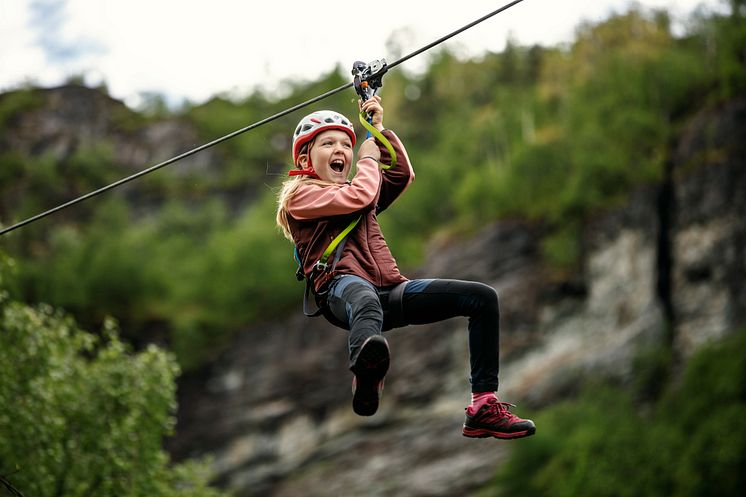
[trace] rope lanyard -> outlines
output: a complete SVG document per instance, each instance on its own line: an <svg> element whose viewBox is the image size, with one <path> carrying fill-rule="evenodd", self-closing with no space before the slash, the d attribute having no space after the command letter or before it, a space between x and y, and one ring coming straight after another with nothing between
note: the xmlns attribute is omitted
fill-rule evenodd
<svg viewBox="0 0 746 497"><path fill-rule="evenodd" d="M155 171L159 169L249 131L324 99L353 87L353 81L346 84L298 104L259 121L164 161L139 172L69 201L5 228L0 229L0 236L48 216L61 210L72 206ZM472 27L522 2L524 0L514 0L468 24L393 62L387 67L392 68L438 45Z"/></svg>

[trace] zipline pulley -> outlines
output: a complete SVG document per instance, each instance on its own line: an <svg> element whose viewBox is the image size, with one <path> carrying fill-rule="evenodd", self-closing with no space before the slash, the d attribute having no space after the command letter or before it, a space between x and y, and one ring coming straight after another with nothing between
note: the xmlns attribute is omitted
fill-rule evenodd
<svg viewBox="0 0 746 497"><path fill-rule="evenodd" d="M388 71L388 66L384 58L379 60L375 60L367 64L361 61L356 61L353 65L352 74L354 78L353 81L354 89L364 102L376 94L378 90L382 85L382 81L383 75Z"/></svg>

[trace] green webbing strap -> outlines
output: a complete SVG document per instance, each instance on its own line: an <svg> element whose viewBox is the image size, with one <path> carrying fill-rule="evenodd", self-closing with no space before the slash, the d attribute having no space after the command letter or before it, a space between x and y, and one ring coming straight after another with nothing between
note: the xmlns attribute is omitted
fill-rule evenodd
<svg viewBox="0 0 746 497"><path fill-rule="evenodd" d="M330 244L326 249L317 263L316 267L322 270L327 270L327 262L329 258L336 248L347 236L355 227L359 222L362 216L355 219L341 232L334 238Z"/></svg>
<svg viewBox="0 0 746 497"><path fill-rule="evenodd" d="M299 268L296 274L299 280L306 280L303 303L303 312L308 317L315 317L321 315L323 311L322 307L317 306L316 310L312 310L309 303L310 299L310 295L313 290L315 274L316 270L323 272L329 270L333 270L341 255L346 238L359 222L363 216L361 215L350 223L340 234L335 237L317 262L309 275L304 274L301 260L296 245L294 254L295 260L298 262ZM338 251L330 269L328 263L328 259L336 249Z"/></svg>
<svg viewBox="0 0 746 497"><path fill-rule="evenodd" d="M324 306L319 306L317 301L316 309L312 310L309 303L312 290L315 296L313 278L314 280L316 270L323 271L333 270L340 258L347 237L359 222L363 215L361 215L350 223L338 236L334 238L323 254L321 258L316 264L310 275L299 277L299 281L305 277L306 282L303 303L303 312L308 317L315 317L321 315L324 310ZM337 253L330 269L328 260L331 255L336 249ZM299 264L299 274L302 274L302 264L298 255L296 246L296 259Z"/></svg>
<svg viewBox="0 0 746 497"><path fill-rule="evenodd" d="M361 112L359 115L359 120L369 133L381 142L388 151L391 157L391 165L386 165L379 162L381 169L389 169L396 166L397 158L395 150L387 138L367 121L367 116L365 112Z"/></svg>

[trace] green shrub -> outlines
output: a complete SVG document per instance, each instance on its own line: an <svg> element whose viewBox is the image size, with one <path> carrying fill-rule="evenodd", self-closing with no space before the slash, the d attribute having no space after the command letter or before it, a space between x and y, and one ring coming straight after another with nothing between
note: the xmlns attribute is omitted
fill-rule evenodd
<svg viewBox="0 0 746 497"><path fill-rule="evenodd" d="M31 88L28 88L11 92L4 94L0 100L0 130L4 130L5 128L12 119L22 112L26 112L38 107L43 101L41 97Z"/></svg>
<svg viewBox="0 0 746 497"><path fill-rule="evenodd" d="M28 496L64 495L70 497L95 495L117 497L151 495L166 496L216 497L221 493L208 487L209 472L205 463L191 462L176 466L170 466L168 456L162 449L163 438L173 431L175 404L175 377L179 371L173 357L153 345L134 355L118 338L116 326L110 321L106 324L103 340L80 330L71 318L48 306L29 307L0 297L0 447L0 472L19 490Z"/></svg>
<svg viewBox="0 0 746 497"><path fill-rule="evenodd" d="M673 382L658 403L642 406L627 392L616 386L590 386L581 397L549 408L536 416L537 435L517 444L508 462L499 470L495 481L479 495L502 495L598 497L699 496L726 497L743 494L746 489L746 426L743 422L746 417L746 328L729 339L701 350L689 363L680 384Z"/></svg>

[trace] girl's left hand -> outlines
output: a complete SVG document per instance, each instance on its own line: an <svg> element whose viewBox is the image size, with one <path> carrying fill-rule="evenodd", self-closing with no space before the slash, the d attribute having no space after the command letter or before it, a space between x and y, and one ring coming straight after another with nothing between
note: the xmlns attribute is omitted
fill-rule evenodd
<svg viewBox="0 0 746 497"><path fill-rule="evenodd" d="M372 119L371 123L377 130L382 131L384 130L383 121L383 108L381 104L381 96L376 95L364 102L358 101L360 110L366 112Z"/></svg>

